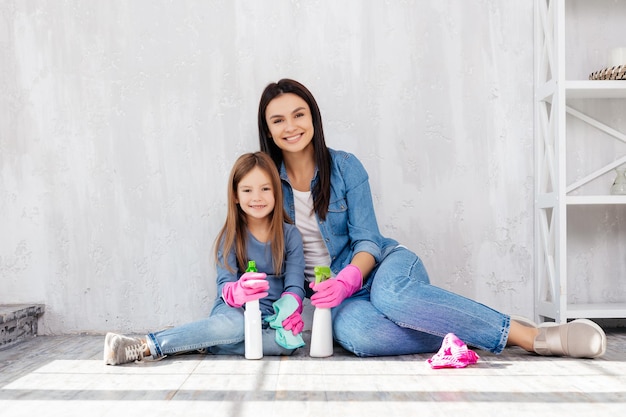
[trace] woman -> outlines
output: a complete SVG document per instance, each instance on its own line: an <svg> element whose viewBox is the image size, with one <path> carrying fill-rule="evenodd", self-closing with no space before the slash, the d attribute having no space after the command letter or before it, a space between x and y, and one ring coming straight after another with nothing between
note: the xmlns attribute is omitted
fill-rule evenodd
<svg viewBox="0 0 626 417"><path fill-rule="evenodd" d="M330 265L334 278L310 287L316 292L311 297L312 305L333 308L333 327L335 340L346 349L359 356L380 356L434 352L438 350L446 333L453 333L468 344L498 354L507 346L518 346L541 355L550 355L593 358L605 354L606 337L601 328L591 321L583 319L556 326L537 326L528 320L511 318L482 304L432 285L422 262L418 256L394 240L380 235L374 212L367 171L353 154L326 148L320 111L311 91L295 80L284 79L266 86L260 99L258 117L260 148L271 156L279 170L284 193L284 207L303 235L306 280L312 281L314 265Z"/></svg>

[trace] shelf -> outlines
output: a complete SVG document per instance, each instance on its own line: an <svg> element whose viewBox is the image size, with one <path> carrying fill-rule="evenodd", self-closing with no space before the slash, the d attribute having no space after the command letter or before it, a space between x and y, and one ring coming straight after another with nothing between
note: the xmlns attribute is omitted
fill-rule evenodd
<svg viewBox="0 0 626 417"><path fill-rule="evenodd" d="M590 195L586 196L566 196L566 204L569 205L622 205L622 204L626 205L626 195Z"/></svg>
<svg viewBox="0 0 626 417"><path fill-rule="evenodd" d="M565 95L568 100L577 99L622 99L626 98L626 80L564 80ZM542 85L537 91L537 98L552 103L557 84L553 81L549 81Z"/></svg>
<svg viewBox="0 0 626 417"><path fill-rule="evenodd" d="M626 80L567 80L565 83L566 97L569 99L576 99L581 98L592 99L596 98L600 99L621 98L626 98Z"/></svg>
<svg viewBox="0 0 626 417"><path fill-rule="evenodd" d="M535 211L534 221L535 269L535 315L537 319L551 319L562 323L571 318L626 318L626 302L609 302L609 295L602 295L606 300L596 304L572 304L567 301L574 295L568 284L568 267L573 266L572 253L568 253L568 233L579 230L582 225L567 221L570 214L579 214L571 207L582 208L596 207L607 213L620 210L619 228L623 226L621 210L626 208L626 196L610 195L610 186L585 193L581 187L605 175L626 162L626 154L621 147L611 152L607 149L598 155L592 154L586 159L586 153L595 152L593 142L584 142L584 146L575 141L568 142L568 137L576 137L581 122L620 142L626 143L626 132L621 118L614 122L618 126L610 126L596 115L604 108L612 108L618 113L626 98L626 80L610 80L566 79L566 71L591 70L580 67L568 68L569 47L576 46L571 52L590 52L587 44L577 45L571 34L591 20L579 18L596 8L591 1L535 0L534 96L535 104L535 180L534 185ZM568 146L583 155L583 161L595 165L596 160L611 160L569 183L567 176L569 166L586 171L586 165L568 160ZM618 18L626 9L625 1L615 10L607 3L598 9L595 19L609 12L617 25L623 24ZM599 279L604 286L623 284L623 274L619 272ZM617 234L609 237L619 240L622 235L619 230L611 230ZM599 27L594 31L594 36L605 28ZM574 20L565 15L573 12ZM588 235L581 235L579 239L586 239ZM571 25L570 30L566 31L566 25ZM604 274L592 274L598 278ZM602 195L588 195L594 192ZM588 7L580 8L583 3Z"/></svg>
<svg viewBox="0 0 626 417"><path fill-rule="evenodd" d="M626 303L599 303L595 304L569 304L567 308L568 309L567 316L569 318L608 318L625 317L626 313Z"/></svg>

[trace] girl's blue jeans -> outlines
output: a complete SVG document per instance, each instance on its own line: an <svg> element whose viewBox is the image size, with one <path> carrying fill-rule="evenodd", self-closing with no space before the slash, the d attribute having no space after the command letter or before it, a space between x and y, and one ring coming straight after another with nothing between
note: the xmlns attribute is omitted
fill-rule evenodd
<svg viewBox="0 0 626 417"><path fill-rule="evenodd" d="M146 335L148 346L154 358L203 349L212 354L241 355L245 354L244 333L244 308L233 308L224 303L220 298L215 303L209 317L201 320ZM275 330L268 327L263 329L263 355L291 355L296 349L286 349L276 343L275 338Z"/></svg>
<svg viewBox="0 0 626 417"><path fill-rule="evenodd" d="M376 356L429 353L438 351L446 334L453 333L467 344L494 353L500 353L506 345L510 326L510 317L477 302L429 284L428 273L419 257L401 245L388 255L373 272L363 288L332 310L334 338L342 347L358 356Z"/></svg>

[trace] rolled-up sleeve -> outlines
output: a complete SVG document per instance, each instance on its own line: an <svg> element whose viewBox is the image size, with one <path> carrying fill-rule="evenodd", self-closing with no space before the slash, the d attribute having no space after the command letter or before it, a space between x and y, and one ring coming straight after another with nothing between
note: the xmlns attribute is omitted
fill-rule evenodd
<svg viewBox="0 0 626 417"><path fill-rule="evenodd" d="M378 263L381 259L382 253L382 237L379 230L374 209L368 174L361 162L353 154L345 153L341 156L338 166L342 174L345 190L345 197L348 214L347 225L352 253L367 252L373 256Z"/></svg>

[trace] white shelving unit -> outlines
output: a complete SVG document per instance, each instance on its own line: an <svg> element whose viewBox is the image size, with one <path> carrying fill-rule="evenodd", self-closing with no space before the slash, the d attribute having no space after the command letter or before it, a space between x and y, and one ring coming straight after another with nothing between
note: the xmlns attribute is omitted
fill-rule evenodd
<svg viewBox="0 0 626 417"><path fill-rule="evenodd" d="M538 321L554 321L562 323L574 318L626 318L626 303L574 304L568 303L568 282L567 278L568 240L567 208L571 206L600 205L626 205L626 196L610 195L608 188L606 195L575 195L574 191L621 165L626 163L626 154L616 156L615 160L568 184L566 175L567 117L576 118L626 144L626 135L569 106L572 100L601 99L626 99L626 81L568 80L565 73L565 46L566 0L535 0L535 207L535 316Z"/></svg>

